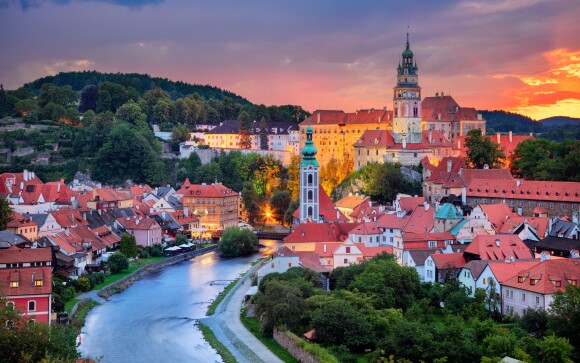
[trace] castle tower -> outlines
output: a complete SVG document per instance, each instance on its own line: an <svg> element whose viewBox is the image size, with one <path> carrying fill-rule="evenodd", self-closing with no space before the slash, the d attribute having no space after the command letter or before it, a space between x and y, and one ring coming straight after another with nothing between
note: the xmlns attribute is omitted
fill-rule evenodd
<svg viewBox="0 0 580 363"><path fill-rule="evenodd" d="M309 124L306 131L306 138L305 145L302 150L302 160L300 164L300 224L307 220L318 222L320 218L319 207L319 165L315 157L317 150L314 145L312 139L313 130Z"/></svg>
<svg viewBox="0 0 580 363"><path fill-rule="evenodd" d="M402 61L397 68L397 83L394 88L393 107L393 137L396 143L401 143L404 145L407 143L421 143L422 133L421 110L421 88L418 84L418 68L409 44L409 33L407 33L407 39L406 48L402 54Z"/></svg>

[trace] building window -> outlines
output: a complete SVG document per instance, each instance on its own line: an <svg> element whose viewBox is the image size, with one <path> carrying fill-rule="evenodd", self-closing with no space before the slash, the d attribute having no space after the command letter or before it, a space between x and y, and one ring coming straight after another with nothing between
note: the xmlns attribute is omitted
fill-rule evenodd
<svg viewBox="0 0 580 363"><path fill-rule="evenodd" d="M35 311L36 309L36 302L33 300L32 300L28 302L28 311Z"/></svg>
<svg viewBox="0 0 580 363"><path fill-rule="evenodd" d="M526 295L527 294L523 293L521 295L521 301L524 302L526 301Z"/></svg>
<svg viewBox="0 0 580 363"><path fill-rule="evenodd" d="M348 259L346 258L344 258L343 262L344 264L348 264Z"/></svg>
<svg viewBox="0 0 580 363"><path fill-rule="evenodd" d="M292 263L288 263L288 267L292 267Z"/></svg>
<svg viewBox="0 0 580 363"><path fill-rule="evenodd" d="M541 304L540 303L540 297L536 296L535 299L536 306L537 305Z"/></svg>
<svg viewBox="0 0 580 363"><path fill-rule="evenodd" d="M566 204L562 203L561 204L561 209L564 210L566 209Z"/></svg>
<svg viewBox="0 0 580 363"><path fill-rule="evenodd" d="M40 287L43 286L43 280L36 280L35 279L34 284L36 287Z"/></svg>
<svg viewBox="0 0 580 363"><path fill-rule="evenodd" d="M435 248L436 246L436 241L428 241L428 244L429 248Z"/></svg>
<svg viewBox="0 0 580 363"><path fill-rule="evenodd" d="M486 285L487 283L487 279L485 278L483 278L483 284Z"/></svg>
<svg viewBox="0 0 580 363"><path fill-rule="evenodd" d="M550 209L554 209L554 203L550 203L549 206Z"/></svg>
<svg viewBox="0 0 580 363"><path fill-rule="evenodd" d="M10 287L13 288L18 288L18 281L13 281L10 283Z"/></svg>

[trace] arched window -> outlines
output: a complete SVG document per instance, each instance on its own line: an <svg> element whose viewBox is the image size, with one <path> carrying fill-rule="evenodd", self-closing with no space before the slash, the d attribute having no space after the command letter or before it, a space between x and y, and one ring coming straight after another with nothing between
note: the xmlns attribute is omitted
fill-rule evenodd
<svg viewBox="0 0 580 363"><path fill-rule="evenodd" d="M308 200L311 201L312 201L313 197L313 193L312 190L309 190L308 193Z"/></svg>
<svg viewBox="0 0 580 363"><path fill-rule="evenodd" d="M312 174L308 174L308 183L310 186L313 182L313 176Z"/></svg>
<svg viewBox="0 0 580 363"><path fill-rule="evenodd" d="M312 217L313 215L313 209L312 207L308 207L308 217Z"/></svg>
<svg viewBox="0 0 580 363"><path fill-rule="evenodd" d="M33 300L29 301L28 302L28 311L35 311L36 309L36 302Z"/></svg>
<svg viewBox="0 0 580 363"><path fill-rule="evenodd" d="M14 302L10 301L6 303L7 309L8 310L14 310Z"/></svg>

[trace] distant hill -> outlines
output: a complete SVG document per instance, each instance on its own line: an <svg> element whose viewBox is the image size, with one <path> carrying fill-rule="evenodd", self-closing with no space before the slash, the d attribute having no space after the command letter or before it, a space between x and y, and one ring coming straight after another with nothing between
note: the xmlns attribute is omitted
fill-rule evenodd
<svg viewBox="0 0 580 363"><path fill-rule="evenodd" d="M488 111L487 109L479 111L487 122L486 127L488 134L498 132L507 132L511 131L517 134L526 134L530 132L538 133L544 131L544 125L536 121L529 117L516 113L499 110Z"/></svg>
<svg viewBox="0 0 580 363"><path fill-rule="evenodd" d="M84 71L80 72L62 72L54 76L47 76L26 84L21 87L29 90L38 95L41 86L46 83L52 83L58 86L70 85L76 91L81 91L86 85L99 85L107 81L121 84L127 88L132 87L141 94L151 89L158 87L169 93L174 100L196 92L207 100L212 99L220 100L226 97L233 99L235 103L243 104L251 104L248 100L234 93L213 86L207 85L190 84L179 81L172 81L166 78L153 77L145 74L130 73L126 74L122 73L103 73L95 71Z"/></svg>
<svg viewBox="0 0 580 363"><path fill-rule="evenodd" d="M544 127L550 127L567 125L580 126L580 118L576 118L564 116L556 116L547 118L538 121L541 122Z"/></svg>

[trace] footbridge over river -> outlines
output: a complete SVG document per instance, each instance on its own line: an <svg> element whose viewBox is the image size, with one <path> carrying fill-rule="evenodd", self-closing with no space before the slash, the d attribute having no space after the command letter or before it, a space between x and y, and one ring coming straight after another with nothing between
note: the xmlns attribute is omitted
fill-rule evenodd
<svg viewBox="0 0 580 363"><path fill-rule="evenodd" d="M287 236L290 234L290 231L268 231L254 230L254 234L258 237L259 240L272 240L281 241ZM211 232L212 238L217 239L221 238L222 234L222 233L221 229L220 231L213 231Z"/></svg>

